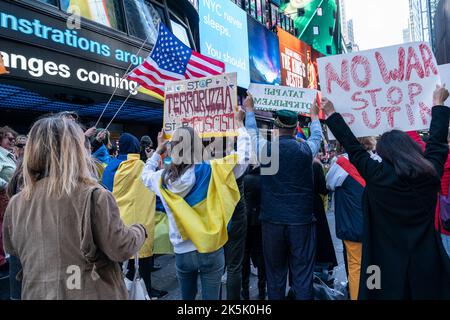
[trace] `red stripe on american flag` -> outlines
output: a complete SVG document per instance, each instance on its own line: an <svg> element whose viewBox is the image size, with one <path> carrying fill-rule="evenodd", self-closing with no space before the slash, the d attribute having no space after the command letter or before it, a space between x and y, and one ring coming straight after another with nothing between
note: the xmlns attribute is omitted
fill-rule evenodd
<svg viewBox="0 0 450 320"><path fill-rule="evenodd" d="M200 74L191 70L192 69L187 68L186 71L187 71L186 74L188 77L186 78L201 78L206 76L204 74Z"/></svg>
<svg viewBox="0 0 450 320"><path fill-rule="evenodd" d="M133 73L137 75L145 77L155 84L158 85L164 86L165 84L165 83L158 81L153 75L146 73L143 72L143 71L136 69Z"/></svg>
<svg viewBox="0 0 450 320"><path fill-rule="evenodd" d="M220 61L203 55L195 51L193 51L192 54L193 55L200 59L204 60L209 63L218 67L222 69L222 74L225 70L225 63L224 63Z"/></svg>
<svg viewBox="0 0 450 320"><path fill-rule="evenodd" d="M202 70L206 74L213 75L217 75L221 73L217 71L210 68L191 59L188 64L188 69L189 67L189 65L196 67L196 68Z"/></svg>
<svg viewBox="0 0 450 320"><path fill-rule="evenodd" d="M136 78L131 76L130 75L129 80L132 80L136 82L145 88L158 94L162 96L164 96L164 91L156 87L150 86L144 81L138 78Z"/></svg>
<svg viewBox="0 0 450 320"><path fill-rule="evenodd" d="M168 75L169 74L164 73L164 70L155 67L146 61L141 65L145 68L151 71L152 71L156 72L159 76L165 80L173 81L177 81L181 79L178 79Z"/></svg>

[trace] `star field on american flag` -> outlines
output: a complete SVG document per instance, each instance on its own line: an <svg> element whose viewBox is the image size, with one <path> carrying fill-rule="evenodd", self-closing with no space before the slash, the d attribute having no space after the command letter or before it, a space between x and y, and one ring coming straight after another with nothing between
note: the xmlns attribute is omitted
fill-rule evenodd
<svg viewBox="0 0 450 320"><path fill-rule="evenodd" d="M187 46L180 40L173 35L171 33L163 24L160 24L160 36L151 55L152 59L158 64L160 68L169 71L183 75L185 74L187 65L190 58L192 54L192 50Z"/></svg>
<svg viewBox="0 0 450 320"><path fill-rule="evenodd" d="M156 94L159 99L163 99L166 82L219 75L225 73L225 63L203 55L191 49L175 36L169 30L164 24L160 23L158 38L151 53L144 62L129 73L127 79L136 82L144 88Z"/></svg>

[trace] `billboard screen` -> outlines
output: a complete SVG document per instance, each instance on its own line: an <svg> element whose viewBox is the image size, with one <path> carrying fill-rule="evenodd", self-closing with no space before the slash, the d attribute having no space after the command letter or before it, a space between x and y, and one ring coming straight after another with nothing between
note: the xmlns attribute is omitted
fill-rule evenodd
<svg viewBox="0 0 450 320"><path fill-rule="evenodd" d="M294 36L280 28L278 28L279 45L280 49L281 67L281 77L283 85L292 87L318 89L318 80L317 59L320 54L307 44L301 41Z"/></svg>
<svg viewBox="0 0 450 320"><path fill-rule="evenodd" d="M340 25L338 19L338 7L337 0L281 0L280 12L291 18L294 22L294 26L298 32L299 38L309 44L316 50L324 54L328 55L340 53L340 41L336 38L339 34Z"/></svg>
<svg viewBox="0 0 450 320"><path fill-rule="evenodd" d="M236 72L238 76L238 86L248 88L250 83L248 38L247 19L247 13L231 1L223 1L199 0L199 13L200 21L199 25L200 33L200 43L201 53L212 58L223 61L226 65L226 73Z"/></svg>
<svg viewBox="0 0 450 320"><path fill-rule="evenodd" d="M249 46L250 72L250 78L252 83L256 83L276 85L280 85L281 83L279 44L277 36L251 17L248 17Z"/></svg>

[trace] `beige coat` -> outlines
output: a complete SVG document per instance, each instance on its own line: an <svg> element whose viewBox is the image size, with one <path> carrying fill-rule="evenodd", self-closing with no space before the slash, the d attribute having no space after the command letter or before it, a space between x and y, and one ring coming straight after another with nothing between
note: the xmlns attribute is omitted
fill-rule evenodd
<svg viewBox="0 0 450 320"><path fill-rule="evenodd" d="M3 230L5 250L12 255L19 257L23 268L22 299L127 299L127 294L119 264L138 252L145 240L145 229L139 225L126 227L121 220L118 207L111 193L100 186L92 187L81 187L71 196L58 199L46 193L46 179L38 182L31 201L26 201L21 193L12 198L5 213Z"/></svg>

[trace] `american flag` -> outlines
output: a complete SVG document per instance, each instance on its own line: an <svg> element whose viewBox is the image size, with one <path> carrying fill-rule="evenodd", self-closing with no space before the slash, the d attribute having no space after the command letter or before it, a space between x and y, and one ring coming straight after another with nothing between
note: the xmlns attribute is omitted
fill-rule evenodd
<svg viewBox="0 0 450 320"><path fill-rule="evenodd" d="M169 31L165 25L160 22L158 39L152 51L145 61L128 74L127 79L136 82L146 89L154 92L160 96L164 97L164 87L166 82L186 79L207 77L225 73L225 64L217 60L202 55L191 49Z"/></svg>

